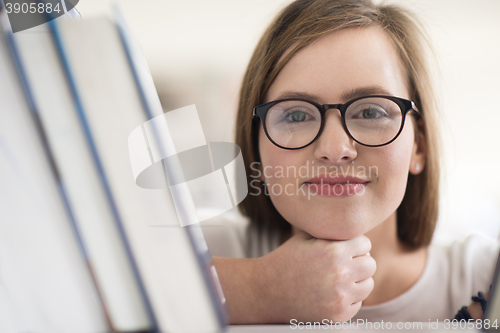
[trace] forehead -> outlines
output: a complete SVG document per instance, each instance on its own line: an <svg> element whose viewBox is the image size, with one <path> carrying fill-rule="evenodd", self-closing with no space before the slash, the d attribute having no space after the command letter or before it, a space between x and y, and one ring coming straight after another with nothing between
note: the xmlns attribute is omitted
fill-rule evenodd
<svg viewBox="0 0 500 333"><path fill-rule="evenodd" d="M378 87L392 95L409 99L406 74L400 58L389 36L380 27L368 27L366 28L351 28L328 34L309 45L295 54L283 68L277 76L265 96L265 102L277 99L284 95L295 92L305 93L317 96L317 102L324 103L333 103L346 102L342 98L353 91L368 87Z"/></svg>

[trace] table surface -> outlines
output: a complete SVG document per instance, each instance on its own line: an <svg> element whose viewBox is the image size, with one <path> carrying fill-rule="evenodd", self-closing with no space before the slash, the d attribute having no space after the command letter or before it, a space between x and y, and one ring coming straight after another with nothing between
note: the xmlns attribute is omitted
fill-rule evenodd
<svg viewBox="0 0 500 333"><path fill-rule="evenodd" d="M444 322L440 322L437 326L435 322L431 327L428 323L406 323L409 324L421 324L412 328L404 329L397 329L396 324L398 323L390 323L390 330L387 326L388 322L384 327L375 328L377 327L367 328L362 326L358 327L354 325L349 328L345 324L343 328L336 328L329 325L327 328L325 325L321 326L317 325L314 327L305 325L300 327L295 325L229 325L227 328L226 333L270 333L293 332L297 332L304 331L308 332L313 331L347 331L368 332L395 331L416 332L429 332L442 333L446 332L449 333L454 331L467 332L472 332L477 333L482 331L474 329L452 329L451 326L448 330Z"/></svg>

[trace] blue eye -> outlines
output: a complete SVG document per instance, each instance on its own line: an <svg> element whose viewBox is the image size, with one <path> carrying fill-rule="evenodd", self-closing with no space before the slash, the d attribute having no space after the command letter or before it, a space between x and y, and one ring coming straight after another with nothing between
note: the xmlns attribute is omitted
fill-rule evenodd
<svg viewBox="0 0 500 333"><path fill-rule="evenodd" d="M389 115L386 110L378 106L376 106L370 105L357 112L350 117L353 119L362 119L371 120L389 117Z"/></svg>
<svg viewBox="0 0 500 333"><path fill-rule="evenodd" d="M286 118L287 118L287 120L294 122L302 122L306 119L306 115L304 112L298 111L294 111L289 113L288 114Z"/></svg>
<svg viewBox="0 0 500 333"><path fill-rule="evenodd" d="M293 100L288 100L279 103L270 108L266 117L267 126L271 128L274 126L281 126L281 130L286 131L291 131L303 130L312 126L318 126L315 124L321 123L321 113L315 106L305 101Z"/></svg>

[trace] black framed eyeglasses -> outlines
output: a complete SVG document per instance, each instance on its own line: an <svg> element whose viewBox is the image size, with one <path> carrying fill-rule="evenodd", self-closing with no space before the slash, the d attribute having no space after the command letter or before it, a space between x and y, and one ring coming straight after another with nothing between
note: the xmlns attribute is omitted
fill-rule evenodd
<svg viewBox="0 0 500 333"><path fill-rule="evenodd" d="M281 99L257 106L253 110L253 115L261 120L265 133L271 142L280 148L293 150L303 148L309 145L318 138L324 127L326 111L330 109L338 109L341 114L344 130L354 141L364 146L373 147L378 147L386 145L394 141L402 131L407 113L413 111L419 116L421 116L413 102L402 98L383 95L372 95L353 99L343 104L319 104L315 102L303 99Z"/></svg>

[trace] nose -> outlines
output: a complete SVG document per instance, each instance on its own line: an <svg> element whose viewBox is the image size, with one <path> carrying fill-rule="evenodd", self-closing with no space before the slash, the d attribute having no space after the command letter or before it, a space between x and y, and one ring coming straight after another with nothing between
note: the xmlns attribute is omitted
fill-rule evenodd
<svg viewBox="0 0 500 333"><path fill-rule="evenodd" d="M321 133L316 142L314 153L315 158L321 161L337 164L343 164L351 162L357 157L357 152L354 140L348 135L343 126L339 109L331 109L326 112L325 119L325 123Z"/></svg>

